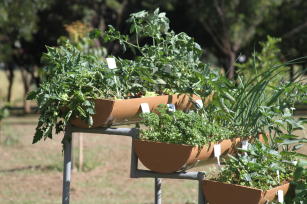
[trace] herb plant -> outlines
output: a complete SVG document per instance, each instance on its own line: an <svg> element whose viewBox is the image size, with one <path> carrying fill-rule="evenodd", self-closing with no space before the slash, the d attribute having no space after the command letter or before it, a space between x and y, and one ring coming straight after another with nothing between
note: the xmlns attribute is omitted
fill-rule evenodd
<svg viewBox="0 0 307 204"><path fill-rule="evenodd" d="M152 141L179 144L194 145L201 146L210 142L216 142L231 137L232 133L231 131L225 128L221 127L215 123L210 122L199 114L195 112L190 112L186 113L180 110L173 112L169 111L166 106L161 106L157 109L157 113L145 113L141 115L142 120L140 121L147 127L141 130L140 139Z"/></svg>
<svg viewBox="0 0 307 204"><path fill-rule="evenodd" d="M102 61L91 55L85 55L71 44L67 43L66 44L57 48L48 47L48 53L44 54L43 59L47 65L45 68L45 80L38 89L29 93L28 99L37 101L40 116L33 141L33 144L43 138L52 138L52 132L55 127L57 133L62 130L68 123L71 118L77 116L88 121L88 124L92 125L92 119L91 115L94 114L94 105L90 98L113 97L117 94L114 89L106 89L107 86L115 87L116 85L112 79L113 74Z"/></svg>
<svg viewBox="0 0 307 204"><path fill-rule="evenodd" d="M91 44L87 35L85 41L78 38L80 43L69 41L64 41L60 47L47 47L48 52L43 55L42 60L46 65L44 68L44 80L38 89L28 94L28 99L37 101L40 116L33 141L34 143L42 139L51 138L54 128L57 133L63 130L72 118L80 118L86 121L90 127L93 123L91 115L95 114L93 99L101 98L114 99L121 99L137 97L150 94L188 93L205 92L209 94L210 90L205 83L210 77L203 80L200 76L210 76L208 66L201 62L200 58L202 54L200 46L190 37L183 33L176 34L169 29L169 21L164 14L157 10L153 13L142 11L131 15L128 21L131 25L131 41L127 35L122 35L111 26L103 35L105 41L118 40L123 48L130 47L136 56L132 59L116 58L117 65L117 69L109 69L103 57L92 53L86 46ZM90 37L97 37L99 31L94 31L90 33ZM153 41L147 42L148 38Z"/></svg>
<svg viewBox="0 0 307 204"><path fill-rule="evenodd" d="M235 156L230 156L224 160L225 164L224 164L220 173L217 179L218 181L252 187L267 190L280 185L284 182L290 182L293 178L294 174L295 166L292 161L292 157L283 155L276 151L271 149L267 146L259 141L255 141L255 143L250 145L248 150L241 150L248 154L239 153ZM279 178L277 175L277 171L279 171Z"/></svg>
<svg viewBox="0 0 307 204"><path fill-rule="evenodd" d="M307 202L307 175L306 162L305 160L305 165L304 167L304 162L299 162L295 171L294 175L294 179L292 182L292 183L294 187L294 196L290 194L290 195L286 197L286 203L293 204L299 204L303 203L303 204Z"/></svg>
<svg viewBox="0 0 307 204"><path fill-rule="evenodd" d="M202 110L211 120L215 120L223 126L233 128L242 136L257 136L259 133L274 132L278 135L285 134L285 128L288 126L286 134L291 134L294 130L302 128L301 122L294 119L292 114L295 103L306 100L307 86L299 81L285 81L279 82L278 86L274 86L270 83L283 71L285 65L277 65L268 71L259 74L247 79L240 75L238 77L238 81L230 81L221 76L214 80L209 81L214 93L212 102L207 107ZM288 115L290 109L291 116ZM287 64L293 63L292 61Z"/></svg>
<svg viewBox="0 0 307 204"><path fill-rule="evenodd" d="M209 65L202 62L201 58L203 54L201 47L193 39L184 33L176 33L170 29L169 20L164 13L156 9L152 14L146 11L142 11L132 14L128 20L130 24L130 36L122 34L110 25L108 29L103 35L103 39L107 42L114 41L118 41L122 47L124 52L129 48L135 53L135 57L131 60L125 60L118 58L121 69L126 69L129 67L139 67L142 71L144 75L141 83L146 89L150 88L153 91L159 93L194 93L206 95L210 93L210 88L206 82L209 78L202 80L202 76L209 77L210 75ZM139 90L144 94L144 90Z"/></svg>

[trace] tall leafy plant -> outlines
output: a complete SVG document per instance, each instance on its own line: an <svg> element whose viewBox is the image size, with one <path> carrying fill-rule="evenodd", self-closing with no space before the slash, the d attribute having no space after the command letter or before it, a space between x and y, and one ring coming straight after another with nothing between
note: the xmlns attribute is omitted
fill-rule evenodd
<svg viewBox="0 0 307 204"><path fill-rule="evenodd" d="M87 121L90 127L93 122L92 117L95 113L93 99L102 98L121 99L142 96L152 92L156 94L180 93L198 93L207 94L211 91L207 86L206 81L211 79L210 71L206 65L200 61L202 51L198 44L190 37L184 33L176 34L169 29L169 21L164 14L157 10L153 13L142 11L131 15L129 21L132 41L129 36L121 34L111 26L103 35L105 41L118 40L124 49L128 46L135 54L133 59L116 58L117 69L109 69L104 59L91 52L87 52L84 46L89 44L87 35L85 44L82 39L65 41L58 47L47 47L48 52L43 55L42 59L45 64L44 71L45 80L38 89L28 94L28 99L37 101L40 115L33 142L34 143L43 138L51 138L54 128L57 133L63 130L72 118L80 118ZM90 33L91 38L99 36L99 31L94 31ZM207 76L204 81L200 76Z"/></svg>
<svg viewBox="0 0 307 204"><path fill-rule="evenodd" d="M200 46L193 39L184 33L176 33L170 29L169 20L164 13L157 9L152 13L142 11L132 14L128 20L130 24L130 36L122 34L110 25L108 29L103 35L103 39L107 42L114 41L118 41L122 47L123 51L129 48L136 56L131 60L124 60L119 58L119 67L126 69L129 67L139 67L144 74L142 81L142 85L149 86L156 92L161 93L210 93L210 87L201 80L199 75L209 76L209 65L203 63L201 60L203 54ZM95 36L99 36L99 31L95 32Z"/></svg>

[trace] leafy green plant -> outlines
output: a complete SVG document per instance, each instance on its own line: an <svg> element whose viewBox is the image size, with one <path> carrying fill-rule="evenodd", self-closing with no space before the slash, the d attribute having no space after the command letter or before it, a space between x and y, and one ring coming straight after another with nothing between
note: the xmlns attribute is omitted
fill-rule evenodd
<svg viewBox="0 0 307 204"><path fill-rule="evenodd" d="M256 140L255 143L250 145L248 150L240 150L248 154L239 153L235 156L230 156L224 160L224 164L220 173L217 179L219 181L233 184L237 184L245 186L253 187L265 190L275 187L285 182L289 182L293 179L295 168L295 166L292 161L293 158L289 156L285 156L274 150L270 149L270 147ZM279 178L277 175L277 171L279 171Z"/></svg>
<svg viewBox="0 0 307 204"><path fill-rule="evenodd" d="M306 203L307 201L307 177L306 160L304 166L304 162L299 162L297 166L296 170L294 174L294 179L292 182L292 184L294 188L294 195L290 195L286 197L286 203L293 204L297 204Z"/></svg>
<svg viewBox="0 0 307 204"><path fill-rule="evenodd" d="M109 69L104 59L80 48L80 43L65 41L58 47L47 47L48 52L43 55L42 60L46 65L44 68L44 81L39 88L28 95L28 100L37 100L40 116L33 141L35 143L43 138L52 138L52 133L55 128L57 133L65 129L71 118L80 118L86 121L91 126L93 122L91 116L95 113L92 99L102 98L115 99L121 99L137 97L151 93L159 94L178 93L211 92L205 83L210 77L204 80L199 77L203 75L208 76L210 72L207 65L203 64L200 60L201 54L201 49L197 43L190 37L183 33L176 34L169 30L169 22L164 13L159 13L158 9L153 13L149 13L145 11L139 12L131 15L128 21L131 25L131 33L135 38L136 43L134 44L130 41L128 36L120 34L111 25L102 37L107 41L118 40L123 47L129 46L135 53L134 60L117 58L117 69ZM89 36L94 37L99 36L99 31L93 31ZM148 38L153 41L147 43ZM79 40L83 46L82 40Z"/></svg>
<svg viewBox="0 0 307 204"><path fill-rule="evenodd" d="M131 14L128 20L130 24L130 36L122 34L110 25L108 29L103 35L103 39L107 42L114 41L118 41L125 52L128 47L136 56L131 60L118 58L120 68L125 70L130 67L138 67L143 72L142 80L142 84L145 90L139 90L143 94L148 88L158 93L201 93L207 96L210 92L210 87L204 82L207 80L202 80L201 76L209 77L210 72L208 64L204 64L201 59L203 53L201 47L193 39L184 33L175 34L169 27L169 20L164 13L156 9L152 14L145 11L141 11L137 13Z"/></svg>
<svg viewBox="0 0 307 204"><path fill-rule="evenodd" d="M164 106L160 106L157 110L157 113L145 113L141 115L142 120L140 121L147 127L141 130L140 139L152 141L170 143L179 144L196 145L201 146L205 144L210 142L214 142L229 138L232 136L232 132L228 129L222 127L216 124L211 122L204 117L199 114L195 112L191 112L185 113L181 110L173 112L168 110L168 108Z"/></svg>
<svg viewBox="0 0 307 204"><path fill-rule="evenodd" d="M115 93L115 90L106 89L109 86L115 86L114 82L112 79L112 70L108 69L105 63L91 55L85 55L72 45L68 43L58 48L47 47L48 53L44 54L43 59L47 65L45 68L45 76L46 80L42 83L38 89L29 93L28 98L30 100L36 100L38 104L38 108L40 112L40 116L33 141L33 144L43 138L52 138L52 132L55 127L57 132L62 131L71 118L77 116L85 120L90 124L92 123L92 119L91 115L94 114L94 104L89 98L114 97Z"/></svg>
<svg viewBox="0 0 307 204"><path fill-rule="evenodd" d="M0 110L0 121L9 116L9 111L7 106L3 106L5 107L1 107Z"/></svg>

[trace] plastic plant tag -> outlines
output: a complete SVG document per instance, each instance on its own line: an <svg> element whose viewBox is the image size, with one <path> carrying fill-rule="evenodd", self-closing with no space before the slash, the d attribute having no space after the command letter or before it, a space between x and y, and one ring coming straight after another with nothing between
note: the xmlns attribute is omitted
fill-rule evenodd
<svg viewBox="0 0 307 204"><path fill-rule="evenodd" d="M176 110L175 105L173 104L167 104L168 110L171 112L175 112Z"/></svg>
<svg viewBox="0 0 307 204"><path fill-rule="evenodd" d="M215 157L219 157L221 154L221 145L219 144L215 144L214 147L214 155Z"/></svg>
<svg viewBox="0 0 307 204"><path fill-rule="evenodd" d="M148 103L141 103L141 107L142 113L150 113L150 109Z"/></svg>
<svg viewBox="0 0 307 204"><path fill-rule="evenodd" d="M242 143L242 149L244 150L248 150L249 143L248 140L243 140Z"/></svg>
<svg viewBox="0 0 307 204"><path fill-rule="evenodd" d="M115 60L115 58L106 58L106 59L108 66L109 69L113 69L117 68Z"/></svg>
<svg viewBox="0 0 307 204"><path fill-rule="evenodd" d="M284 199L283 190L279 190L277 191L278 201L279 203L283 203L284 201Z"/></svg>
<svg viewBox="0 0 307 204"><path fill-rule="evenodd" d="M276 171L277 175L278 183L280 183L280 175L279 170Z"/></svg>
<svg viewBox="0 0 307 204"><path fill-rule="evenodd" d="M214 155L217 159L218 164L220 167L220 161L221 149L221 145L219 144L215 144L214 147Z"/></svg>
<svg viewBox="0 0 307 204"><path fill-rule="evenodd" d="M203 104L202 100L196 100L195 103L196 101L197 108L203 108Z"/></svg>

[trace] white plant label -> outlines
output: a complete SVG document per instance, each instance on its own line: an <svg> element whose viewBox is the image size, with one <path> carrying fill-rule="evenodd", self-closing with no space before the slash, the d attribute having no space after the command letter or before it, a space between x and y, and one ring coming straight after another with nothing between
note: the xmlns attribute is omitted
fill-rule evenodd
<svg viewBox="0 0 307 204"><path fill-rule="evenodd" d="M279 203L283 203L284 201L284 199L283 190L278 190L277 193L278 197L278 201Z"/></svg>
<svg viewBox="0 0 307 204"><path fill-rule="evenodd" d="M221 145L219 144L215 144L214 147L214 155L217 159L218 164L220 167L220 161L221 149Z"/></svg>
<svg viewBox="0 0 307 204"><path fill-rule="evenodd" d="M142 113L150 113L150 109L148 103L141 103L141 107Z"/></svg>
<svg viewBox="0 0 307 204"><path fill-rule="evenodd" d="M195 101L198 107L199 108L203 108L203 101L201 100L197 100Z"/></svg>
<svg viewBox="0 0 307 204"><path fill-rule="evenodd" d="M117 68L115 60L115 58L106 58L106 59L108 66L109 69L113 69Z"/></svg>
<svg viewBox="0 0 307 204"><path fill-rule="evenodd" d="M276 172L277 173L278 183L280 183L280 173L278 169Z"/></svg>
<svg viewBox="0 0 307 204"><path fill-rule="evenodd" d="M214 155L215 157L219 157L221 154L221 145L219 144L215 144L214 147Z"/></svg>
<svg viewBox="0 0 307 204"><path fill-rule="evenodd" d="M242 143L242 149L244 150L248 150L249 143L248 140L243 140Z"/></svg>
<svg viewBox="0 0 307 204"><path fill-rule="evenodd" d="M168 110L171 112L175 112L176 110L175 105L173 104L167 104Z"/></svg>

